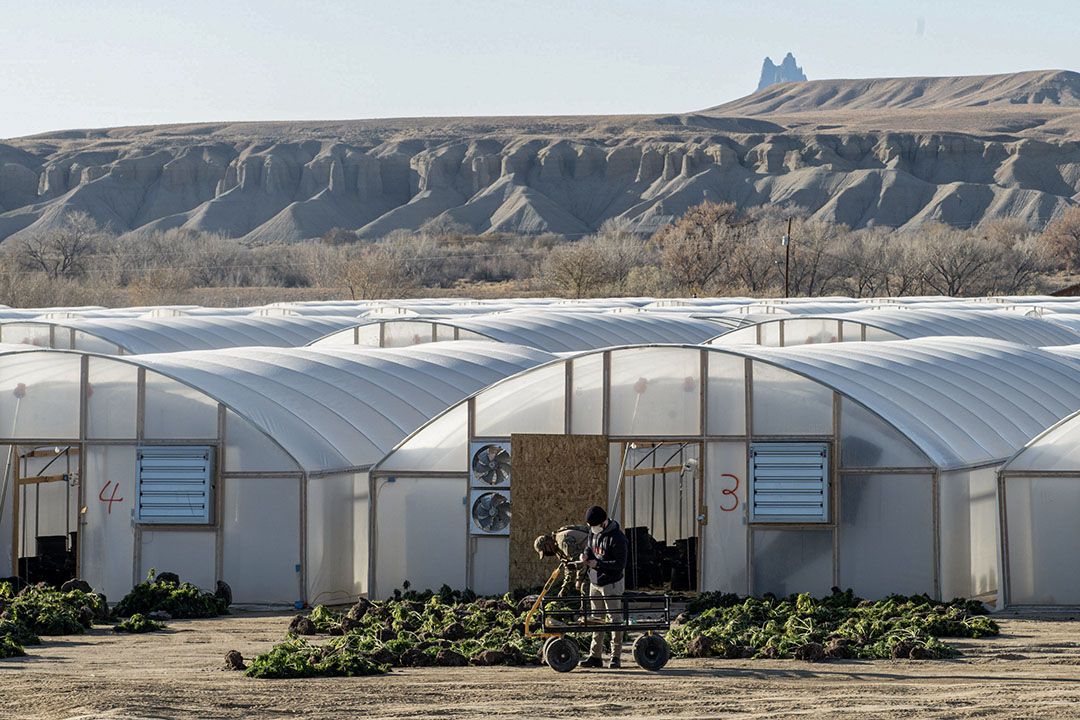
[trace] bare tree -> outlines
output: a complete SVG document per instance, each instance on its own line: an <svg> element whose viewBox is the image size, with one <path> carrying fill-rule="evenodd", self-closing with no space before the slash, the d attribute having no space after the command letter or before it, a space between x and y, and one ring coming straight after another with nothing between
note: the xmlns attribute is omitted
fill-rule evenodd
<svg viewBox="0 0 1080 720"><path fill-rule="evenodd" d="M53 278L77 276L84 272L87 259L94 251L94 244L103 234L101 228L87 213L80 211L66 213L60 226L54 229L35 233L21 240L20 245L22 263L27 269L38 270Z"/></svg>
<svg viewBox="0 0 1080 720"><path fill-rule="evenodd" d="M1047 250L1068 272L1075 272L1080 266L1080 206L1073 206L1068 208L1056 219L1047 226L1042 235Z"/></svg>
<svg viewBox="0 0 1080 720"><path fill-rule="evenodd" d="M928 287L938 294L950 296L967 296L985 293L993 281L993 266L996 259L995 249L964 231L943 227L936 227L923 237L924 243L920 253L924 269L923 280Z"/></svg>
<svg viewBox="0 0 1080 720"><path fill-rule="evenodd" d="M840 245L846 241L848 230L847 226L798 219L793 228L790 252L791 266L788 270L790 291L795 295L810 297L825 295L834 289L833 284L841 274L843 264L837 260L848 248Z"/></svg>
<svg viewBox="0 0 1080 720"><path fill-rule="evenodd" d="M363 248L353 254L345 256L340 264L337 278L348 290L352 300L407 297L416 284L415 277L409 273L402 259L394 253L392 247L375 245Z"/></svg>
<svg viewBox="0 0 1080 720"><path fill-rule="evenodd" d="M601 256L595 244L588 242L579 242L555 248L548 256L544 269L544 276L547 286L557 295L579 298L595 295L605 284L607 277L601 261Z"/></svg>
<svg viewBox="0 0 1080 720"><path fill-rule="evenodd" d="M631 274L634 268L654 264L656 259L643 238L632 231L628 223L610 219L602 224L597 234L582 241L591 243L595 247L608 289L608 294L619 295L627 293Z"/></svg>
<svg viewBox="0 0 1080 720"><path fill-rule="evenodd" d="M689 209L677 222L661 229L653 236L653 240L662 250L662 261L665 269L679 287L694 295L702 294L718 279L726 265L733 242L738 239L738 232L731 232L741 225L736 206L732 203L721 204L706 202Z"/></svg>

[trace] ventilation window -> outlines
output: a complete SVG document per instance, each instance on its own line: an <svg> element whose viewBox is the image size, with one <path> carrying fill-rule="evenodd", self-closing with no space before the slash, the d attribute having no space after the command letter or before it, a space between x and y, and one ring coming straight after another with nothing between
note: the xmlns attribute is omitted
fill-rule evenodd
<svg viewBox="0 0 1080 720"><path fill-rule="evenodd" d="M163 524L210 524L213 519L212 507L213 493L213 448L205 446L157 446L137 448L138 490L137 519L140 523Z"/></svg>
<svg viewBox="0 0 1080 720"><path fill-rule="evenodd" d="M757 443L750 446L751 463L750 472L750 520L756 522L816 523L829 521L828 484L828 445L824 443Z"/></svg>

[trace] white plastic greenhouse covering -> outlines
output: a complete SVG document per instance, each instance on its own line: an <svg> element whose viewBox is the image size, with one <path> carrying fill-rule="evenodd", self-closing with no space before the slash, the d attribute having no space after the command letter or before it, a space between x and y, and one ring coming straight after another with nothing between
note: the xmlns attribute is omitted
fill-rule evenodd
<svg viewBox="0 0 1080 720"><path fill-rule="evenodd" d="M247 348L111 358L61 349L0 354L0 441L20 447L73 448L80 482L24 486L20 534L13 531L10 494L0 525L0 557L12 558L12 536L19 537L17 557L33 555L35 535L64 533L78 527L81 576L109 595L123 596L151 567L168 568L203 588L213 588L216 579L227 579L241 604L347 601L366 591L368 547L368 481L365 469L409 433L449 405L498 380L554 358L536 349L486 343L443 343L403 350L280 348ZM136 459L147 449L214 453L210 519L204 515L180 527L139 522L136 488L141 480Z"/></svg>
<svg viewBox="0 0 1080 720"><path fill-rule="evenodd" d="M48 321L12 321L0 323L0 342L29 344L34 346L84 350L106 354L142 354L253 346L280 347L300 347L325 334L356 324L356 319L345 317L292 317L210 316L176 316L172 317L142 318L79 319Z"/></svg>
<svg viewBox="0 0 1080 720"><path fill-rule="evenodd" d="M1044 314L1041 319L1042 321L1073 330L1080 334L1080 311L1074 310L1067 310L1062 310Z"/></svg>
<svg viewBox="0 0 1080 720"><path fill-rule="evenodd" d="M406 349L332 348L240 348L226 352L189 352L139 356L130 360L190 386L233 409L274 440L309 474L345 468L362 470L382 457L404 436L455 401L498 380L554 358L550 354L526 347L485 343L453 342Z"/></svg>
<svg viewBox="0 0 1080 720"><path fill-rule="evenodd" d="M852 343L775 348L742 345L724 349L702 346L693 349L719 350L758 360L822 384L866 406L909 439L941 470L952 470L1004 461L1031 439L1080 407L1080 347L1075 359L1062 353L1003 341L965 337L932 337L913 340L878 343ZM531 392L515 396L520 400L501 409L500 421L516 428L514 414L530 415L530 403L549 403L550 394ZM479 392L478 403L485 395L502 394L515 383L525 387L542 373L561 384L563 374L547 371L544 365ZM662 375L669 369L683 382L682 364L652 367L650 375ZM379 465L404 470L394 455L409 446L408 439ZM676 427L662 434L697 435L700 427ZM636 351L644 357L649 347L616 349L630 359ZM585 364L595 353L574 355L574 364ZM424 470L425 461L414 457L408 469ZM642 434L632 430L616 434Z"/></svg>
<svg viewBox="0 0 1080 720"><path fill-rule="evenodd" d="M1080 407L1080 362L1057 353L999 340L937 337L903 341L791 347L635 346L585 353L534 368L490 386L425 424L370 471L376 500L372 528L374 553L371 579L375 594L384 594L406 578L420 585L471 579L486 591L508 590L495 538L467 546L456 513L426 527L441 552L438 558L390 556L401 525L418 521L408 503L414 495L439 499L443 505L462 495L468 484L468 449L476 442L507 442L513 433L605 434L613 448L609 492L616 492L620 442L700 442L705 471L702 504L712 509L702 531L702 590L825 593L835 583L873 597L895 592L988 597L997 591L995 468L1032 437ZM751 442L827 442L836 447L837 519L830 525L796 524L766 526L724 509L747 506L747 484L723 480L745 476Z"/></svg>
<svg viewBox="0 0 1080 720"><path fill-rule="evenodd" d="M1073 571L1075 559L1080 552L1080 525L1077 521L1077 509L1080 505L1080 411L1073 413L1031 440L1000 468L998 490L1001 511L1002 597L998 606L1080 607L1080 575ZM1080 347L1051 348L1054 353L1080 360Z"/></svg>
<svg viewBox="0 0 1080 720"><path fill-rule="evenodd" d="M818 315L793 317L776 317L726 333L710 340L708 344L724 346L741 343L786 346L843 341L878 341L940 336L966 336L998 339L1038 347L1074 344L1080 342L1080 332L1039 319L1008 312L988 310L942 310L921 308L917 310L873 309L835 315Z"/></svg>
<svg viewBox="0 0 1080 720"><path fill-rule="evenodd" d="M734 350L816 380L865 405L909 438L943 471L1005 460L1032 438L1080 406L1080 362L1052 352L1003 341L962 337L938 337L883 343L845 343L841 345L767 349L742 345Z"/></svg>
<svg viewBox="0 0 1080 720"><path fill-rule="evenodd" d="M399 346L430 342L437 339L487 339L498 342L530 346L549 352L573 352L619 345L643 343L698 343L717 335L719 325L706 320L668 314L555 311L529 309L502 313L435 320L418 318L398 321L388 320L347 329L312 342L313 346L328 344L356 344L372 346Z"/></svg>
<svg viewBox="0 0 1080 720"><path fill-rule="evenodd" d="M854 301L837 301L835 302L792 302L788 303L772 302L752 303L739 308L739 312L747 314L771 314L784 315L833 314L851 312L865 309L865 305Z"/></svg>

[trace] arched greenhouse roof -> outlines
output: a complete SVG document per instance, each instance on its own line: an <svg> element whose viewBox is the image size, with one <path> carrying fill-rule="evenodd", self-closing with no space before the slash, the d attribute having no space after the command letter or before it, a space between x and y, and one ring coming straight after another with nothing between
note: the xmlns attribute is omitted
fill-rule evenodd
<svg viewBox="0 0 1080 720"><path fill-rule="evenodd" d="M131 356L91 356L142 367L190 387L220 403L262 431L294 459L301 470L314 475L363 469L377 461L405 436L455 402L496 381L552 359L552 355L530 348L489 343L447 342L406 349L380 349L337 347L331 349L254 347ZM42 354L83 354L76 351L44 350Z"/></svg>
<svg viewBox="0 0 1080 720"><path fill-rule="evenodd" d="M908 438L939 469L954 469L1000 462L1045 429L1080 407L1080 361L1052 352L1005 341L959 337L938 337L875 343L845 343L777 348L747 345L721 348L706 346L680 346L686 352L717 352L749 358L801 375L863 405ZM507 391L505 383L526 382L537 367L477 392L478 399L486 392ZM647 346L609 348L595 352L634 353ZM389 463L392 452L378 464ZM395 449L407 447L408 438ZM575 356L575 362L591 353Z"/></svg>
<svg viewBox="0 0 1080 720"><path fill-rule="evenodd" d="M54 327L81 332L121 347L125 354L142 354L250 346L287 347L303 346L312 340L356 323L356 319L347 317L257 316L174 316L150 318L71 319L48 321L13 321L0 324L0 340L4 340L5 330L10 327Z"/></svg>
<svg viewBox="0 0 1080 720"><path fill-rule="evenodd" d="M963 337L936 337L880 343L849 343L778 348L740 347L744 354L819 381L869 408L903 433L941 468L960 467L1005 459L1040 432L1080 407L1080 362L1038 348L997 340Z"/></svg>
<svg viewBox="0 0 1080 720"><path fill-rule="evenodd" d="M718 326L707 320L667 314L528 310L441 319L418 318L378 321L386 323L427 321L442 326L476 333L494 341L533 347L549 352L575 352L628 344L663 343L699 343L716 335ZM313 342L316 346L331 339L327 337Z"/></svg>
<svg viewBox="0 0 1080 720"><path fill-rule="evenodd" d="M773 316L756 324L787 322L794 320L831 320L857 323L895 334L900 339L945 336L964 336L999 339L1037 347L1080 344L1080 322L1077 323L1077 331L1036 318L1015 313L992 310L944 310L920 309L867 309L849 313L800 316ZM725 344L723 334L708 343Z"/></svg>

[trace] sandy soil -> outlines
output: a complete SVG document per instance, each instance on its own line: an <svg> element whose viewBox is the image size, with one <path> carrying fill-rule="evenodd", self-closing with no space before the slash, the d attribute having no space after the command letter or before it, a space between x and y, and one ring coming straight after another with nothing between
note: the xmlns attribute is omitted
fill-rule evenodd
<svg viewBox="0 0 1080 720"><path fill-rule="evenodd" d="M50 640L25 658L0 661L0 718L334 718L351 717L392 718L604 717L877 718L1029 718L1076 717L1080 706L1080 622L1071 618L1001 618L1001 637L955 643L966 655L951 661L833 661L812 665L796 661L675 660L659 674L632 667L619 670L578 670L562 676L544 667L512 668L407 669L381 677L259 682L221 669L224 653L235 648L249 658L283 637L289 616L244 614L216 620L172 621L170 633L119 637L105 627L79 638Z"/></svg>

